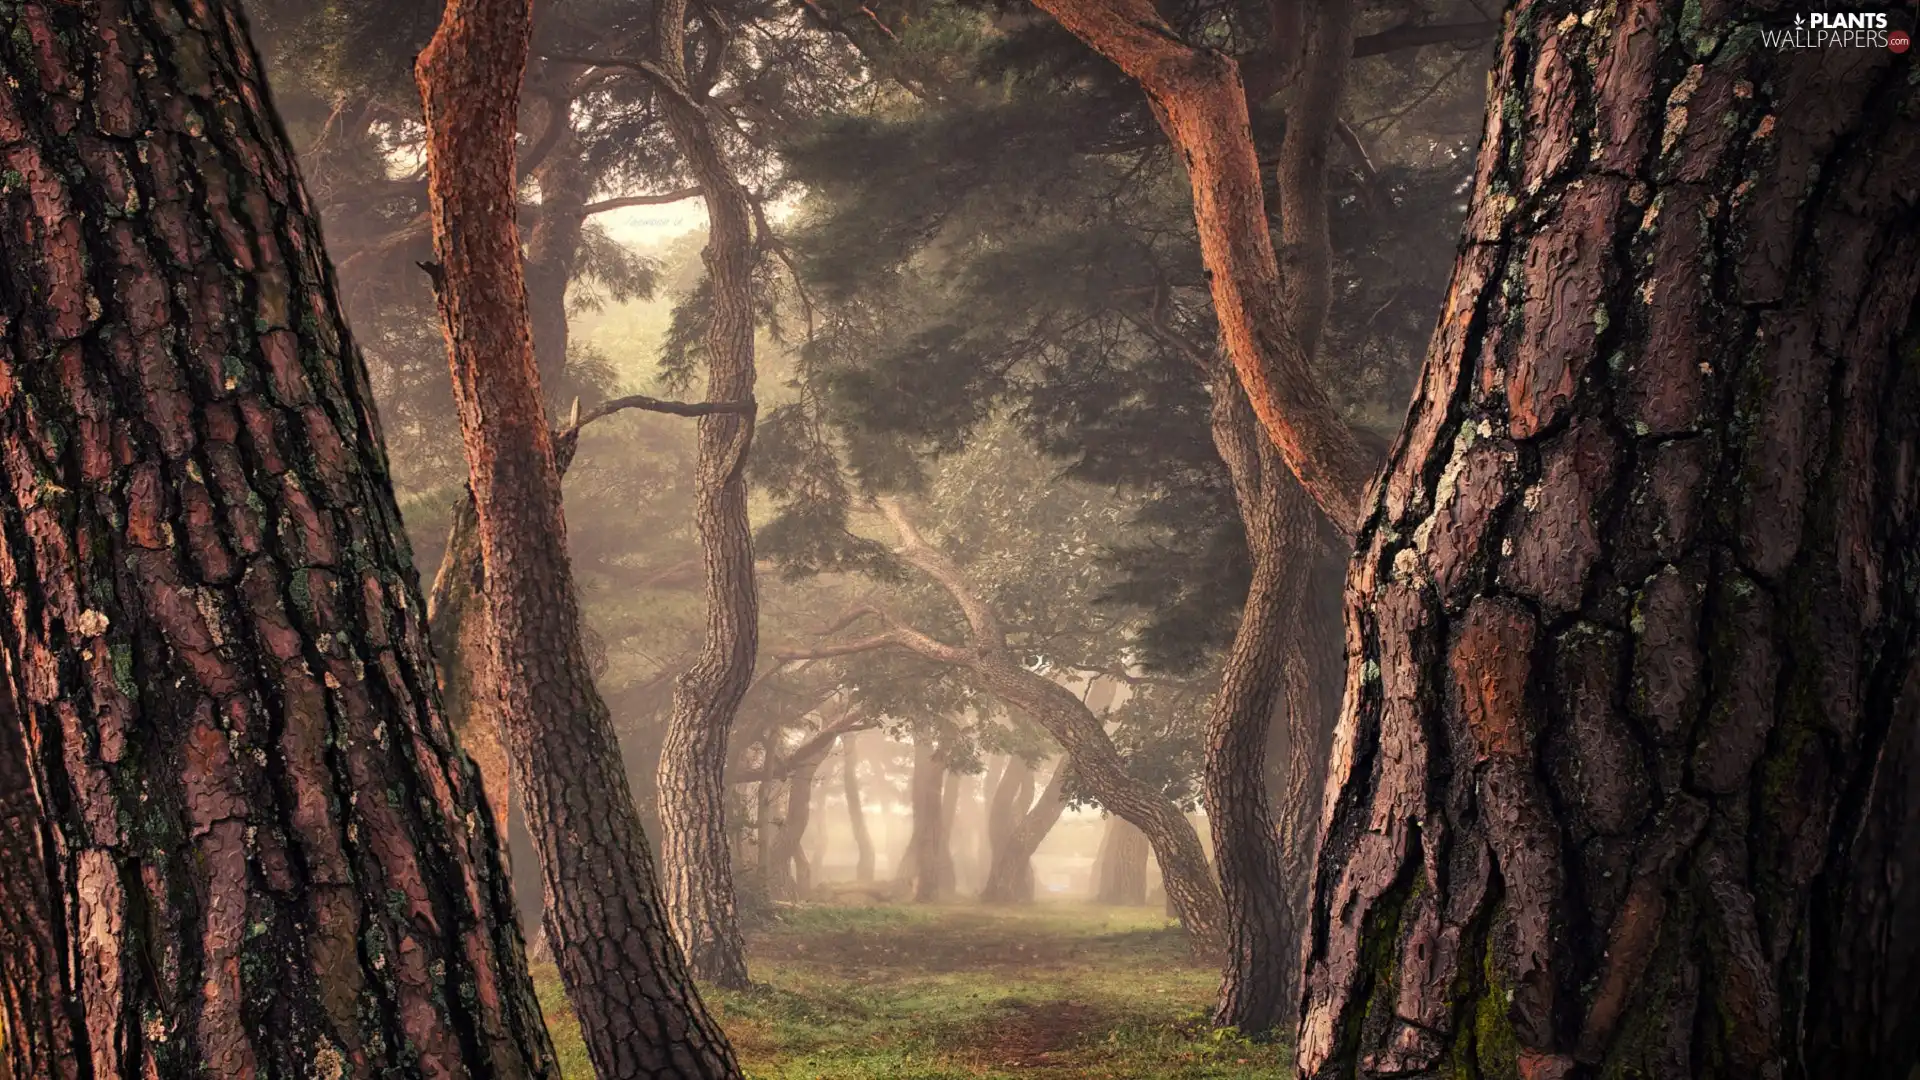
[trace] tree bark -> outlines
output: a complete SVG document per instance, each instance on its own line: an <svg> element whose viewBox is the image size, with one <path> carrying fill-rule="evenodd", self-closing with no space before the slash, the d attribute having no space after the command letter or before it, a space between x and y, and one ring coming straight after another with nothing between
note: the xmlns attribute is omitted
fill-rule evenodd
<svg viewBox="0 0 1920 1080"><path fill-rule="evenodd" d="M982 901L988 903L1030 903L1036 898L1032 859L1039 846L1057 823L1065 807L1064 788L1069 772L1070 762L1064 757L1056 766L1048 783L1031 807L1021 808L1028 796L1021 796L1015 803L1015 824L1003 843L996 845L994 860L981 896ZM1024 790L1031 792L1031 768Z"/></svg>
<svg viewBox="0 0 1920 1080"><path fill-rule="evenodd" d="M1147 898L1147 867L1149 848L1144 834L1120 818L1110 817L1093 868L1092 894L1095 903L1119 906L1145 906Z"/></svg>
<svg viewBox="0 0 1920 1080"><path fill-rule="evenodd" d="M6 829L7 935L26 945L47 1003L7 1017L12 1061L30 1076L136 1077L202 1075L557 1076L475 775L446 725L365 368L346 331L312 211L238 9L223 0L184 5L21 1L7 10L14 32L0 47L0 247L0 560L0 692L18 715L0 726L21 748L34 807L24 829ZM6 946L9 983L22 953Z"/></svg>
<svg viewBox="0 0 1920 1080"><path fill-rule="evenodd" d="M874 844L866 822L858 773L859 757L858 736L850 733L841 737L843 748L842 780L849 818L849 825L857 851L856 880L862 883L873 882L875 872L875 853Z"/></svg>
<svg viewBox="0 0 1920 1080"><path fill-rule="evenodd" d="M0 682L0 910L7 915L0 923L0 1078L7 1080L79 1080L81 1063L74 1041L77 1030L58 992L64 983L59 944L62 934L50 886L45 849L50 838L40 811L19 717L15 713L7 686Z"/></svg>
<svg viewBox="0 0 1920 1080"><path fill-rule="evenodd" d="M1486 1076L1825 1077L1906 1080L1920 1054L1920 661L1920 475L1909 465L1920 453L1920 229L1920 90L1908 61L1881 48L1761 49L1756 13L1641 0L1584 19L1563 4L1523 3L1507 17L1462 251L1421 384L1349 577L1347 694L1328 777L1298 1053L1303 1078L1459 1073Z"/></svg>
<svg viewBox="0 0 1920 1080"><path fill-rule="evenodd" d="M1287 877L1267 783L1265 756L1275 715L1285 713L1301 676L1305 602L1316 543L1314 510L1262 431L1233 373L1223 367L1213 376L1213 438L1233 482L1254 573L1240 623L1225 661L1208 726L1203 783L1227 922L1227 957L1213 1022L1254 1036L1294 1020L1291 994L1298 965L1298 927L1287 899L1299 889ZM1314 739L1298 749L1311 750Z"/></svg>
<svg viewBox="0 0 1920 1080"><path fill-rule="evenodd" d="M1351 536L1371 507L1368 494L1381 458L1369 435L1345 422L1313 373L1311 358L1318 326L1324 319L1328 281L1308 279L1301 311L1289 313L1283 273L1268 226L1262 180L1238 64L1219 50L1186 44L1147 0L1037 0L1038 6L1142 85L1158 119L1188 169L1203 259L1225 348L1256 413L1286 464L1333 523ZM1302 273L1322 269L1326 215L1324 193L1325 135L1338 116L1336 106L1353 37L1351 0L1316 5L1324 62L1314 69L1319 77L1300 80L1302 101L1290 112L1288 144L1282 147L1282 183L1307 184L1301 204L1286 203L1288 269Z"/></svg>
<svg viewBox="0 0 1920 1080"><path fill-rule="evenodd" d="M709 1015L667 930L647 841L637 816L606 707L593 684L567 552L559 476L530 338L515 202L514 136L518 94L528 50L532 10L526 0L453 0L416 67L428 132L429 191L438 267L435 273L479 528L494 671L500 683L499 701L545 883L545 927L595 1068L602 1080L628 1076L737 1077L731 1048Z"/></svg>
<svg viewBox="0 0 1920 1080"><path fill-rule="evenodd" d="M745 476L753 429L752 413L707 416L698 421L695 512L706 578L707 625L703 650L693 666L676 681L673 709L658 771L667 899L674 930L696 975L721 987L744 988L748 980L724 817L727 739L739 705L752 680L758 646L758 609ZM702 251L713 305L706 337L709 400L751 402L755 383L753 287L754 244L751 200L725 159L702 100L692 97L684 63L686 0L661 0L655 11L653 76L668 126L683 162L700 186L708 211L708 243Z"/></svg>

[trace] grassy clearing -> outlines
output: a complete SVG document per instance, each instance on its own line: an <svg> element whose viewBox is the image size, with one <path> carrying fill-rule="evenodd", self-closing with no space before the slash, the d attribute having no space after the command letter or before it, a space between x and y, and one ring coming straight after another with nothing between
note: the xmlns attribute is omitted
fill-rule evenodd
<svg viewBox="0 0 1920 1080"><path fill-rule="evenodd" d="M1045 905L1021 910L968 907L803 907L785 910L778 924L750 936L750 958L756 989L740 994L708 992L751 1078L758 1080L930 1080L1019 1077L1142 1080L1227 1080L1286 1076L1284 1047L1254 1044L1208 1027L1207 1015L1217 983L1217 968L1189 957L1179 930L1151 912L1072 905ZM551 967L535 972L568 1080L589 1080L591 1072Z"/></svg>

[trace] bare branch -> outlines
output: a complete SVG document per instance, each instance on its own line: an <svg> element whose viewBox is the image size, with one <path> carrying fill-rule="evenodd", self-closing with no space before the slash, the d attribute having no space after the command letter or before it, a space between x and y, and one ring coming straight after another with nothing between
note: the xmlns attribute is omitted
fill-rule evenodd
<svg viewBox="0 0 1920 1080"><path fill-rule="evenodd" d="M907 516L898 498L884 497L875 502L901 539L900 556L940 584L961 609L971 629L975 645L1005 646L1005 633L992 609L967 584L958 569L944 552L927 543Z"/></svg>
<svg viewBox="0 0 1920 1080"><path fill-rule="evenodd" d="M1436 44L1461 44L1474 43L1494 37L1501 28L1497 19L1471 22L1420 26L1404 25L1373 34L1358 37L1354 40L1351 55L1355 58L1375 56L1402 50Z"/></svg>
<svg viewBox="0 0 1920 1080"><path fill-rule="evenodd" d="M677 188L667 192L617 197L585 204L580 210L583 217L631 207L663 205L700 197L703 193L698 186Z"/></svg>

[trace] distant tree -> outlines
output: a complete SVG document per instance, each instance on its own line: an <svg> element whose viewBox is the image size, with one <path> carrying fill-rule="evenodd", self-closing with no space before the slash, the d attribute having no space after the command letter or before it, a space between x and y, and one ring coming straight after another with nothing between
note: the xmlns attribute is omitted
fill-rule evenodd
<svg viewBox="0 0 1920 1080"><path fill-rule="evenodd" d="M441 712L407 540L402 532L368 376L341 314L314 214L237 7L221 1L183 6L24 3L10 5L0 52L0 234L8 254L0 279L0 589L0 791L8 800L3 951L7 1062L16 1076L343 1075L557 1077L477 780Z"/></svg>

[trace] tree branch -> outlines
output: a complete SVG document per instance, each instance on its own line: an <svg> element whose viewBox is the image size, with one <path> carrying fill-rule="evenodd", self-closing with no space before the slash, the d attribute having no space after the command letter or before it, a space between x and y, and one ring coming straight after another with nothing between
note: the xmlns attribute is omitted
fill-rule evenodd
<svg viewBox="0 0 1920 1080"><path fill-rule="evenodd" d="M699 187L691 186L658 193L617 197L585 204L580 210L584 217L630 207L664 205L700 197L703 193Z"/></svg>
<svg viewBox="0 0 1920 1080"><path fill-rule="evenodd" d="M1005 633L993 611L967 584L958 569L944 552L927 543L907 516L898 498L884 497L876 500L876 504L900 538L901 546L898 553L908 562L928 575L945 590L961 609L971 629L975 646L1005 647Z"/></svg>
<svg viewBox="0 0 1920 1080"><path fill-rule="evenodd" d="M1403 25L1374 34L1357 37L1353 43L1351 56L1357 59L1436 44L1472 43L1491 38L1499 33L1501 24L1495 19L1471 22L1419 26Z"/></svg>

